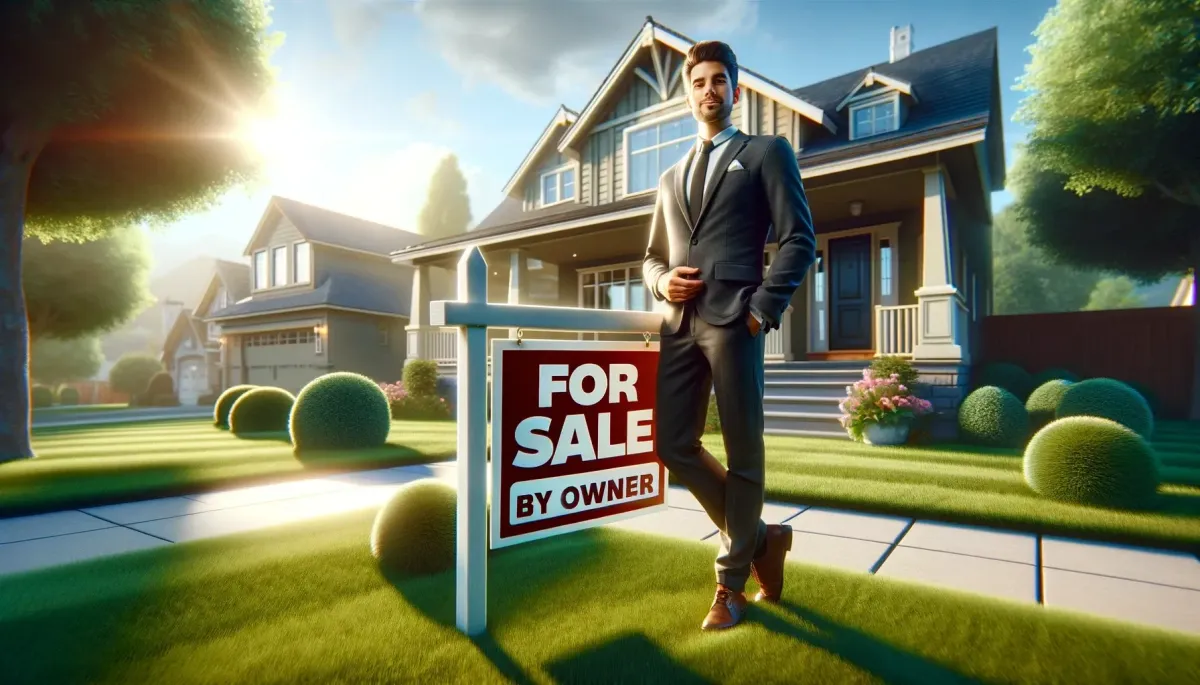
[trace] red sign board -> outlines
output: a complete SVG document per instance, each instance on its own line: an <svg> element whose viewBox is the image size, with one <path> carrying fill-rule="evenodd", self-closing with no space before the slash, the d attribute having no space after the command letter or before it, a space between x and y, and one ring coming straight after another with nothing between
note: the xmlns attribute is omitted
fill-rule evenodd
<svg viewBox="0 0 1200 685"><path fill-rule="evenodd" d="M574 531L665 509L666 469L658 459L653 425L656 402L657 343L495 340L493 344L491 483L492 491L491 546L495 548Z"/></svg>

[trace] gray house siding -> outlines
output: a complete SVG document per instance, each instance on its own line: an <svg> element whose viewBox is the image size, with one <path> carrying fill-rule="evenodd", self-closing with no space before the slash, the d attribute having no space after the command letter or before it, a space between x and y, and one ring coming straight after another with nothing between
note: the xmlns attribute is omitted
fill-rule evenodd
<svg viewBox="0 0 1200 685"><path fill-rule="evenodd" d="M359 373L377 382L395 382L401 379L406 350L405 319L400 318L375 316L349 312L331 311L328 315L328 355L333 371Z"/></svg>

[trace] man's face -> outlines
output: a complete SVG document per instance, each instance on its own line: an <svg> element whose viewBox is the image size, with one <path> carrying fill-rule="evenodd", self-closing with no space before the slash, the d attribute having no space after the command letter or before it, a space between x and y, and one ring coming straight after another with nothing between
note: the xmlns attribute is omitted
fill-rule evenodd
<svg viewBox="0 0 1200 685"><path fill-rule="evenodd" d="M728 71L722 63L714 61L706 61L695 64L690 73L690 88L688 92L687 100L695 119L699 122L719 122L731 116L733 105L740 100L740 87L733 87Z"/></svg>

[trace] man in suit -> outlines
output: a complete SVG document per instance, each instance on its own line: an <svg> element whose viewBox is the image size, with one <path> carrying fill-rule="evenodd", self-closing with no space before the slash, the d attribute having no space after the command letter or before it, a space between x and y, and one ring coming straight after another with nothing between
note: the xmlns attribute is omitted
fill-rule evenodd
<svg viewBox="0 0 1200 685"><path fill-rule="evenodd" d="M718 629L736 626L746 611L745 583L752 574L760 587L756 601L778 601L782 592L785 557L793 539L790 526L764 524L761 518L764 496L764 334L779 325L787 305L816 258L814 229L793 148L783 136L747 136L732 125L731 114L741 95L735 54L724 42L708 41L695 44L689 51L683 70L689 107L698 124L698 141L684 158L661 175L643 271L647 287L668 309L661 330L656 429L659 458L699 501L720 532L722 545L715 563L718 590L701 628ZM723 467L701 444L709 397L714 389L729 468ZM771 227L778 242L778 255L764 279L763 253Z"/></svg>

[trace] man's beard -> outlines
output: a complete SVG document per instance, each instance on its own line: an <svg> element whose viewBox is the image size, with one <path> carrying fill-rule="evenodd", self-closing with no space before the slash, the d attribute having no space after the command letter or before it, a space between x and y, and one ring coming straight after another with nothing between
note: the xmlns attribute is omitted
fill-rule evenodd
<svg viewBox="0 0 1200 685"><path fill-rule="evenodd" d="M719 122L729 117L732 112L732 104L718 103L717 109L707 109L702 102L698 109L699 118L703 121L707 123Z"/></svg>

